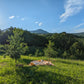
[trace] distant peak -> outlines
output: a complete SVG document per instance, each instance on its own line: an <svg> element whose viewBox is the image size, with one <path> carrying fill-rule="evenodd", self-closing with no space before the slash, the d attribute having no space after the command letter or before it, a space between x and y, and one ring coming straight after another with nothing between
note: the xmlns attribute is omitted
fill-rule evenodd
<svg viewBox="0 0 84 84"><path fill-rule="evenodd" d="M38 29L36 30L30 31L31 33L42 34L46 34L50 33L42 29Z"/></svg>

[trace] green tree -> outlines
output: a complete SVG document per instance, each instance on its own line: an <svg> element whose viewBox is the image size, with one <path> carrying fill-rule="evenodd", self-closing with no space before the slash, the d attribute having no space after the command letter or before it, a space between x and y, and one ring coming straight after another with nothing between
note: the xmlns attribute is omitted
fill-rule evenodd
<svg viewBox="0 0 84 84"><path fill-rule="evenodd" d="M66 51L64 51L63 55L62 53L63 57L64 58L69 58L69 53Z"/></svg>
<svg viewBox="0 0 84 84"><path fill-rule="evenodd" d="M39 55L39 49L37 49L35 53L35 56L38 57Z"/></svg>
<svg viewBox="0 0 84 84"><path fill-rule="evenodd" d="M20 55L24 53L25 53L28 48L27 45L22 41L25 39L22 38L23 32L24 31L20 29L16 29L16 27L13 31L13 35L9 36L8 39L9 44L5 45L5 50L6 48L5 53L5 55L7 55L14 59L15 59L15 62L19 57L20 59Z"/></svg>
<svg viewBox="0 0 84 84"><path fill-rule="evenodd" d="M44 50L45 54L45 56L52 57L57 57L58 53L58 52L53 49L54 43L50 41L49 40L49 44L48 44L46 49Z"/></svg>
<svg viewBox="0 0 84 84"><path fill-rule="evenodd" d="M75 42L70 48L70 54L72 55L77 59L84 59L84 52L83 54L84 50L83 52L84 48L83 44L79 42Z"/></svg>

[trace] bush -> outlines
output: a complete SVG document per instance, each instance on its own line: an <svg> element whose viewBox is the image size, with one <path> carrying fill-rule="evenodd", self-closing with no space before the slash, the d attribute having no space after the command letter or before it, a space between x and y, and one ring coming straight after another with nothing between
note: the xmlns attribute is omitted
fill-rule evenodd
<svg viewBox="0 0 84 84"><path fill-rule="evenodd" d="M39 55L39 49L37 49L35 53L35 56L38 57Z"/></svg>
<svg viewBox="0 0 84 84"><path fill-rule="evenodd" d="M64 51L63 55L62 53L63 58L70 58L70 56L68 52L66 51Z"/></svg>
<svg viewBox="0 0 84 84"><path fill-rule="evenodd" d="M47 49L49 48L45 49L45 56L52 57L57 57L58 54L59 53L54 50L52 49Z"/></svg>
<svg viewBox="0 0 84 84"><path fill-rule="evenodd" d="M38 49L37 49L35 53L35 55L36 57L41 56L45 55L44 54L43 51L42 51Z"/></svg>
<svg viewBox="0 0 84 84"><path fill-rule="evenodd" d="M27 43L22 42L25 40L22 38L23 32L23 30L18 29L14 29L13 31L13 35L9 36L8 39L9 44L8 44L4 46L5 50L5 55L7 55L16 60L20 58L21 54L24 54L28 48L29 47L25 44Z"/></svg>
<svg viewBox="0 0 84 84"><path fill-rule="evenodd" d="M58 53L58 52L53 49L54 43L53 44L50 40L49 43L50 44L48 44L46 49L44 49L45 55L45 56L52 57L57 57Z"/></svg>

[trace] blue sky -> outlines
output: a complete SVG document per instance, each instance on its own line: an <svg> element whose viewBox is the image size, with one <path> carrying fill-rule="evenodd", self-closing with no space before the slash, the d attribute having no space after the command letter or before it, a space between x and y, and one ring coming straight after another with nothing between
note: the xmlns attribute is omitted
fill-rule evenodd
<svg viewBox="0 0 84 84"><path fill-rule="evenodd" d="M22 28L25 30L30 30L43 29L47 31L52 33L53 32L58 32L56 33L65 32L71 33L74 32L84 32L84 0L0 0L0 29L5 29L10 27L10 26Z"/></svg>

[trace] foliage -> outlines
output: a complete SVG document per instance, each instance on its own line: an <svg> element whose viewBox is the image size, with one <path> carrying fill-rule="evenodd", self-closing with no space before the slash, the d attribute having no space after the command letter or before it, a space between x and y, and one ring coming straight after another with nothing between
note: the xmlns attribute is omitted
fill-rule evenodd
<svg viewBox="0 0 84 84"><path fill-rule="evenodd" d="M54 43L53 44L50 40L49 43L50 44L48 44L46 49L44 50L45 54L45 56L52 57L57 57L58 53L59 52L57 52L53 49Z"/></svg>
<svg viewBox="0 0 84 84"><path fill-rule="evenodd" d="M2 31L0 29L0 44L6 44L9 43L5 40L8 40L8 36L14 35L13 34L13 29L15 28L11 27L9 29Z"/></svg>
<svg viewBox="0 0 84 84"><path fill-rule="evenodd" d="M63 57L64 58L68 58L68 53L65 51L64 50Z"/></svg>
<svg viewBox="0 0 84 84"><path fill-rule="evenodd" d="M25 30L23 34L24 40L24 42L28 44L28 46L43 47L45 47L48 42L48 41L45 37L41 35L33 34Z"/></svg>
<svg viewBox="0 0 84 84"><path fill-rule="evenodd" d="M41 34L43 35L39 34L33 34L26 30L18 29L21 31L23 31L23 36L22 34L21 38L24 38L23 43L24 43L28 44L26 45L29 46L29 51L27 48L27 52L26 50L25 55L26 55L30 54L35 55L36 52L39 48L38 56L41 56L45 54L43 53L45 52L48 57L49 53L48 53L49 51L52 52L52 57L68 58L75 59L84 59L84 51L83 53L84 49L84 37L78 36L71 34L69 34L65 32L60 33L48 34ZM18 28L12 27L9 28L5 30L4 31L0 30L0 43L1 45L5 45L5 47L7 47L6 44L8 44L10 43L6 40L8 40L8 35L10 38L11 34L13 37L13 30ZM53 47L49 48L49 50L46 48L48 44L48 42L50 39L52 43L54 43ZM3 52L2 50L1 53ZM2 47L1 49L3 49ZM77 47L78 46L80 47ZM56 56L53 56L54 55Z"/></svg>
<svg viewBox="0 0 84 84"><path fill-rule="evenodd" d="M9 44L5 45L5 50L6 48L5 53L5 54L10 56L12 58L16 59L20 58L20 55L24 53L26 53L24 52L28 49L27 45L23 42L22 34L23 36L23 31L19 29L14 29L13 31L13 35L12 35L8 37L9 41L8 39Z"/></svg>
<svg viewBox="0 0 84 84"><path fill-rule="evenodd" d="M0 54L4 53L4 45L0 45Z"/></svg>
<svg viewBox="0 0 84 84"><path fill-rule="evenodd" d="M84 55L83 57L84 53L83 52L84 48L83 44L78 42L76 42L70 47L70 51L71 55L73 55L75 58L80 59L84 59Z"/></svg>
<svg viewBox="0 0 84 84"><path fill-rule="evenodd" d="M42 51L39 49L37 49L35 53L36 58L37 57L42 56L44 55L43 51Z"/></svg>
<svg viewBox="0 0 84 84"><path fill-rule="evenodd" d="M35 53L35 56L38 57L39 55L39 50L37 49Z"/></svg>
<svg viewBox="0 0 84 84"><path fill-rule="evenodd" d="M66 34L64 31L63 33L57 34L57 33L52 35L50 39L51 39L51 41L55 43L56 50L57 49L58 49L61 48L59 49L66 51L64 50L68 50L73 43L76 42L75 36L70 34Z"/></svg>

